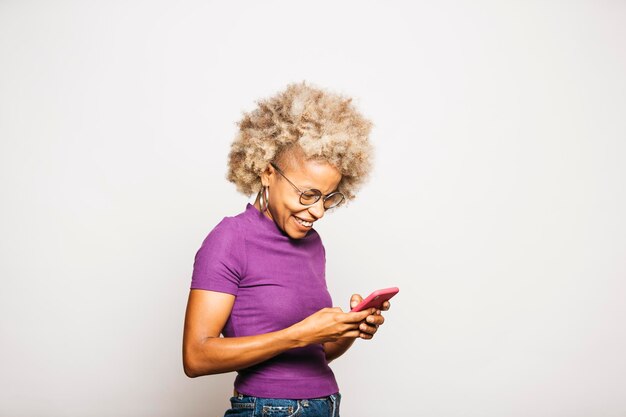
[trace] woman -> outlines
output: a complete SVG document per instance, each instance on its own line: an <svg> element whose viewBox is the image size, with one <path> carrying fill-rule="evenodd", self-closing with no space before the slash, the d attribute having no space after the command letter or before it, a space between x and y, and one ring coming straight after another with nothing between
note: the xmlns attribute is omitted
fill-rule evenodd
<svg viewBox="0 0 626 417"><path fill-rule="evenodd" d="M261 102L256 110L244 116L230 155L228 178L246 195L258 192L254 205L248 204L244 212L236 216L224 218L209 234L196 254L184 328L183 353L184 371L190 377L236 371L235 392L225 416L338 416L340 396L337 384L328 363L347 351L356 338L371 339L384 320L380 310L372 309L352 313L332 306L325 279L325 251L314 225L325 213L352 198L370 170L371 148L368 139L371 124L354 109L350 100L301 83L292 85L276 96ZM349 302L352 308L363 299L355 293ZM381 310L390 308L387 301Z"/></svg>

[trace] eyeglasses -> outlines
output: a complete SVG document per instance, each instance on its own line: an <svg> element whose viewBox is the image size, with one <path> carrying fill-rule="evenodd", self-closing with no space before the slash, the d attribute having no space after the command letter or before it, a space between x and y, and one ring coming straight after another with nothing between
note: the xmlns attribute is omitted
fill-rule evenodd
<svg viewBox="0 0 626 417"><path fill-rule="evenodd" d="M338 206L344 201L345 197L341 192L334 192L324 196L320 190L314 189L310 189L302 191L286 177L284 173L273 163L269 164L284 178L291 184L294 189L300 193L300 204L306 206L315 205L322 197L324 209L327 210Z"/></svg>

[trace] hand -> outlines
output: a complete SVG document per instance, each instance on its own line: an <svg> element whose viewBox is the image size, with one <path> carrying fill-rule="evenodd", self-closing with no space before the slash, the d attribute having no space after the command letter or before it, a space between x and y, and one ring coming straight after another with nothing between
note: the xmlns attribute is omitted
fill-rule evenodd
<svg viewBox="0 0 626 417"><path fill-rule="evenodd" d="M319 343L334 342L342 338L350 338L354 339L361 336L360 326L366 321L367 317L372 316L376 313L376 309L373 308L358 312L343 312L341 308L337 307L321 309L295 325L298 332L298 340L305 345Z"/></svg>
<svg viewBox="0 0 626 417"><path fill-rule="evenodd" d="M359 324L359 337L367 340L372 339L374 335L377 331L379 326L383 324L385 320L380 311L387 311L390 307L390 301L385 301L381 307L381 309L370 309L366 311L373 311L373 313L367 315L364 321ZM357 306L363 299L360 294L353 294L350 301L350 307L353 308Z"/></svg>

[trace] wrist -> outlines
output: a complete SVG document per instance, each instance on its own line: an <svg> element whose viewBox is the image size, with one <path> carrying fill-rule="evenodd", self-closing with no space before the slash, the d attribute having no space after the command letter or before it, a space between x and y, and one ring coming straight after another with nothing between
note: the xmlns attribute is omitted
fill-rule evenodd
<svg viewBox="0 0 626 417"><path fill-rule="evenodd" d="M307 342L303 332L298 323L297 323L283 330L284 334L283 335L288 344L293 348L301 348L309 345L310 343Z"/></svg>

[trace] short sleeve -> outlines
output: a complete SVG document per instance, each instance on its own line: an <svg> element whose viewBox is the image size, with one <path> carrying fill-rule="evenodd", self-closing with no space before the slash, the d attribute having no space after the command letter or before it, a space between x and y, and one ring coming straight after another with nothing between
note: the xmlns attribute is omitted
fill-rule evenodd
<svg viewBox="0 0 626 417"><path fill-rule="evenodd" d="M239 230L236 219L226 217L206 237L196 254L193 269L191 289L201 289L227 293L237 295L240 281L246 265L245 238Z"/></svg>

